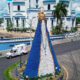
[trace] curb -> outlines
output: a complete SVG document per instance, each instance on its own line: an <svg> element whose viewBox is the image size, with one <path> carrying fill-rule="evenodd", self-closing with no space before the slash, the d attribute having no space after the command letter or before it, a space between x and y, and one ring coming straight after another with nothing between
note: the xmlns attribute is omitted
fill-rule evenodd
<svg viewBox="0 0 80 80"><path fill-rule="evenodd" d="M64 70L66 74L66 80L70 79L69 78L69 73L66 67L62 65L62 67Z"/></svg>

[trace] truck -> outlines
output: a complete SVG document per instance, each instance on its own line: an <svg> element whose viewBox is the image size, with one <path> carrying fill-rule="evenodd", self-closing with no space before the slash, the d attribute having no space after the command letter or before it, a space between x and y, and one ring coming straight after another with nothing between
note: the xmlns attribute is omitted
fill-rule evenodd
<svg viewBox="0 0 80 80"><path fill-rule="evenodd" d="M29 51L29 47L25 44L18 44L20 45L16 45L9 51L11 52L6 53L6 57L9 58L10 58L24 54L28 53Z"/></svg>

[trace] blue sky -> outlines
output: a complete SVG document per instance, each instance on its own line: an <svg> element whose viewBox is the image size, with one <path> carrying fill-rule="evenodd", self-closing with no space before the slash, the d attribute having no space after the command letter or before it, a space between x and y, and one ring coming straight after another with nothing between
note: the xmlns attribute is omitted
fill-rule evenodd
<svg viewBox="0 0 80 80"><path fill-rule="evenodd" d="M6 13L7 11L7 6L6 8L7 4L7 0L0 0L0 16ZM72 6L74 10L75 8L76 12L76 13L80 13L80 0L72 0L73 2L73 6Z"/></svg>

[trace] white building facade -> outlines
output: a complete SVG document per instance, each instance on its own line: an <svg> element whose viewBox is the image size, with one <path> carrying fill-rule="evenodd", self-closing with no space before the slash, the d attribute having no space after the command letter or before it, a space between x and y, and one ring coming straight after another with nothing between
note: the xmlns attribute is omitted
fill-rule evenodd
<svg viewBox="0 0 80 80"><path fill-rule="evenodd" d="M9 19L11 18L13 24L13 28L21 28L26 27L24 28L29 27L31 26L26 22L29 22L30 24L30 19L32 19L32 28L33 28L35 29L37 25L38 19L38 15L39 9L42 5L44 8L44 13L46 14L47 22L47 26L49 31L50 31L52 26L56 26L57 24L57 19L53 17L52 12L55 8L53 7L58 3L62 1L64 1L67 5L68 3L68 9L67 7L68 13L66 17L62 17L63 25L64 29L67 27L69 31L71 28L71 27L75 27L76 25L76 19L75 10L72 10L72 1L70 0L11 0L13 1L8 1L8 15L5 15L4 18L4 27L6 28L8 25L7 26L8 20Z"/></svg>

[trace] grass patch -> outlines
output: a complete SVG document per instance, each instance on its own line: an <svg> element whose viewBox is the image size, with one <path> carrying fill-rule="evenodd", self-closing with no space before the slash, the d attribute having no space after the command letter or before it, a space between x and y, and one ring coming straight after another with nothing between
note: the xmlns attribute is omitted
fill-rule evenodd
<svg viewBox="0 0 80 80"><path fill-rule="evenodd" d="M4 71L4 75L6 79L7 80L12 80L11 71L13 69L19 64L19 62L15 62L17 63L11 65Z"/></svg>

